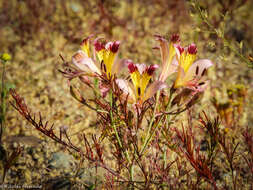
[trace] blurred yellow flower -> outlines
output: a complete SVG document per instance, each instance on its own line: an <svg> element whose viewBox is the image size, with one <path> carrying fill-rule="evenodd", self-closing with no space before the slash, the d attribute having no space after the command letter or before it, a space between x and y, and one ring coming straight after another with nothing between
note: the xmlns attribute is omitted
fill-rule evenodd
<svg viewBox="0 0 253 190"><path fill-rule="evenodd" d="M4 61L8 61L12 59L10 58L12 58L10 54L6 53L3 53L1 57L1 59Z"/></svg>

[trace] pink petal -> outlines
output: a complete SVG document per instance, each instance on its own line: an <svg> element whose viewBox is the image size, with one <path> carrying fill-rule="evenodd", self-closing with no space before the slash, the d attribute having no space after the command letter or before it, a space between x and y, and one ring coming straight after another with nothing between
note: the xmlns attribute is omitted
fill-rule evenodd
<svg viewBox="0 0 253 190"><path fill-rule="evenodd" d="M203 92L205 89L206 91L206 89L209 85L210 81L209 80L205 80L207 81L198 82L198 86L196 87L196 91L199 92Z"/></svg>
<svg viewBox="0 0 253 190"><path fill-rule="evenodd" d="M177 44L174 44L174 49L175 47L176 54L179 60L180 55L186 50L183 48L183 47Z"/></svg>
<svg viewBox="0 0 253 190"><path fill-rule="evenodd" d="M164 38L160 36L156 36L156 38L160 43L160 50L162 61L162 65L163 69L164 69L168 60L169 56L169 50L168 43Z"/></svg>
<svg viewBox="0 0 253 190"><path fill-rule="evenodd" d="M194 79L196 80L189 81L186 86L186 88L193 90L195 93L203 92L208 87L209 83L209 81L199 81L198 79Z"/></svg>
<svg viewBox="0 0 253 190"><path fill-rule="evenodd" d="M178 68L178 64L179 65L177 60L176 57L174 57L171 64L169 68L168 75L170 75L175 72L176 72Z"/></svg>
<svg viewBox="0 0 253 190"><path fill-rule="evenodd" d="M114 42L108 42L105 46L106 49L114 53L117 53L118 50L120 45L120 41L116 41Z"/></svg>
<svg viewBox="0 0 253 190"><path fill-rule="evenodd" d="M112 67L112 74L115 75L113 74L118 74L124 67L126 65L126 61L127 60L123 59L118 60L117 57Z"/></svg>
<svg viewBox="0 0 253 190"><path fill-rule="evenodd" d="M121 90L122 90L125 97L125 99L128 95L128 99L134 101L136 100L136 97L134 92L133 87L131 87L129 82L127 80L121 79L116 79L116 83Z"/></svg>
<svg viewBox="0 0 253 190"><path fill-rule="evenodd" d="M148 75L152 76L156 69L160 67L159 66L155 64L153 65L151 65L146 68L146 73L147 71Z"/></svg>
<svg viewBox="0 0 253 190"><path fill-rule="evenodd" d="M144 98L144 101L152 97L152 95L153 97L155 93L160 90L167 87L167 86L164 82L160 81L156 81L152 83L146 90Z"/></svg>
<svg viewBox="0 0 253 190"><path fill-rule="evenodd" d="M108 86L109 85L106 85L100 82L99 84L99 88L102 96L103 98L106 97L106 96L108 93L110 89Z"/></svg>
<svg viewBox="0 0 253 190"><path fill-rule="evenodd" d="M91 58L87 57L85 53L81 50L79 50L72 58L72 63L80 69L80 70L88 72L92 71L92 72L96 73L101 74L100 70L98 68L95 64L93 60ZM87 71L87 69L89 70L91 71Z"/></svg>
<svg viewBox="0 0 253 190"><path fill-rule="evenodd" d="M162 72L160 76L159 80L164 82L168 77L169 76L174 73L177 72L179 66L177 65L179 65L176 57L174 57L171 64L169 66L168 71L164 72L162 69Z"/></svg>
<svg viewBox="0 0 253 190"><path fill-rule="evenodd" d="M194 78L199 78L199 79L204 76L204 75L209 67L211 67L213 64L210 60L206 59L202 59L198 60L192 64L192 65L189 69L185 76L186 80L190 80Z"/></svg>
<svg viewBox="0 0 253 190"><path fill-rule="evenodd" d="M139 74L142 74L146 71L147 67L147 65L143 64L136 64L136 68L137 67L139 72L141 73Z"/></svg>

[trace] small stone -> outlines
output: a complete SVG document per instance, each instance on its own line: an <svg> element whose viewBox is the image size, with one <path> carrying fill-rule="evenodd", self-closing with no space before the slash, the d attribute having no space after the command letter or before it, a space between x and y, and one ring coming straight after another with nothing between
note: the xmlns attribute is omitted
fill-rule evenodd
<svg viewBox="0 0 253 190"><path fill-rule="evenodd" d="M72 169L72 165L74 162L74 158L70 155L63 152L55 152L57 153L53 153L52 158L49 162L49 167L50 167L54 169Z"/></svg>

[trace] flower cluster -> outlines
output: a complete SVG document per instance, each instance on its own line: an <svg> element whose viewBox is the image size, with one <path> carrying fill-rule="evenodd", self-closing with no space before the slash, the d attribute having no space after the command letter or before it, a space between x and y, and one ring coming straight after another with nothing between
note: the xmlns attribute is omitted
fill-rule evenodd
<svg viewBox="0 0 253 190"><path fill-rule="evenodd" d="M156 40L158 41L160 46L161 60L162 64L160 74L156 81L154 74L159 66L154 64L149 66L142 64L135 64L132 60L126 59L120 60L117 56L120 44L120 41L108 42L101 38L97 38L91 42L91 36L83 40L80 49L73 55L72 60L73 65L80 71L81 75L100 78L100 90L104 98L110 89L107 82L114 81L123 92L121 97L127 99L129 103L141 105L146 101L154 96L155 93L160 90L169 87L165 80L175 72L177 75L176 79L171 89L188 88L195 94L204 91L208 83L204 80L204 76L207 70L212 64L211 60L205 59L196 60L197 48L194 43L185 48L180 45L180 40L179 35L175 34L171 36L169 43L166 39L159 35L155 35ZM119 78L117 76L124 67L128 68L131 81ZM93 52L91 52L91 44L93 44Z"/></svg>
<svg viewBox="0 0 253 190"><path fill-rule="evenodd" d="M24 101L13 89L11 93L16 102L11 105L29 122L40 132L69 149L78 153L80 158L84 158L97 167L104 168L115 182L120 179L130 187L141 189L147 189L152 184L178 184L182 176L175 177L171 178L170 167L176 160L172 162L168 155L169 149L186 158L196 171L198 175L216 187L216 183L210 165L210 159L200 154L200 149L194 145L195 139L191 129L182 132L176 129L170 130L175 121L176 116L193 106L207 86L204 76L207 70L212 64L210 60L204 59L195 61L197 50L196 45L192 44L184 48L180 44L179 35L172 35L169 42L163 37L156 35L155 37L158 42L161 55L161 72L156 72L160 66L156 64L147 65L142 63L135 63L129 59L119 59L118 52L120 45L120 41L106 42L102 37L92 40L91 36L82 41L80 48L72 57L72 61L67 63L61 55L64 65L63 75L70 80L77 78L95 95L87 99L87 92L76 88L74 82L70 83L70 94L83 105L96 112L97 116L96 133L91 136L91 140L83 133L84 146L75 145L68 136L67 129L61 127L58 136L52 125L48 127L48 122L43 122L41 114L37 120L33 115ZM212 125L211 121L205 122L202 118L202 123L209 129L211 125L218 132L218 120ZM113 157L110 161L106 160L104 149L110 142L109 155ZM175 80L169 85L168 78L173 80L174 76ZM188 121L192 119L188 113ZM126 71L128 76L123 76ZM178 146L177 151L173 146ZM216 136L212 132L210 136ZM136 180L141 179L137 184ZM178 138L178 142L173 142ZM182 173L180 168L178 173Z"/></svg>

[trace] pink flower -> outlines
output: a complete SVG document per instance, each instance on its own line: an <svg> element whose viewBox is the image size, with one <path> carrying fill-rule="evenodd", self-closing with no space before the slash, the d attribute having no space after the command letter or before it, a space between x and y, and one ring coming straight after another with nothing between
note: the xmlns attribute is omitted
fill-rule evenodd
<svg viewBox="0 0 253 190"><path fill-rule="evenodd" d="M121 90L122 90L125 97L128 97L128 101L131 103L137 103L141 104L145 101L153 96L157 91L162 89L166 87L166 85L161 81L156 81L148 85L153 74L158 67L157 65L153 65L147 66L144 64L135 64L131 61L128 61L128 67L130 74L132 82L132 83L129 82L123 79L117 79L116 82Z"/></svg>
<svg viewBox="0 0 253 190"><path fill-rule="evenodd" d="M94 40L94 44L97 56L101 65L101 68L102 72L106 73L107 77L110 78L115 74L120 71L120 70L123 66L122 64L116 63L115 62L115 58L119 48L120 44L120 42L118 41L105 43L100 41L100 38L98 38Z"/></svg>
<svg viewBox="0 0 253 190"><path fill-rule="evenodd" d="M124 65L124 61L115 61L116 59L116 55L118 51L120 45L120 41L110 42L106 43L99 38L96 38L93 43L95 51L99 61L98 65L91 57L89 46L90 46L90 39L89 37L85 39L84 39L81 45L81 50L79 50L74 54L72 58L72 62L73 64L87 75L91 76L102 75L104 72L108 79L110 79L111 78L121 70Z"/></svg>
<svg viewBox="0 0 253 190"><path fill-rule="evenodd" d="M182 48L182 47L178 45L174 46L176 47L177 59L179 63L177 78L174 84L174 88L185 87L191 88L192 89L196 91L202 91L206 88L207 84L207 81L204 81L203 78L208 68L212 66L213 64L210 60L206 59L202 59L195 61L196 60L197 48L195 44L191 44L186 48Z"/></svg>

